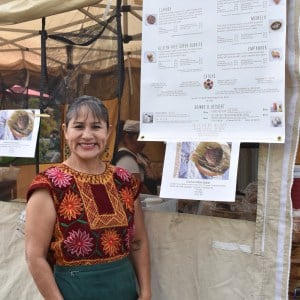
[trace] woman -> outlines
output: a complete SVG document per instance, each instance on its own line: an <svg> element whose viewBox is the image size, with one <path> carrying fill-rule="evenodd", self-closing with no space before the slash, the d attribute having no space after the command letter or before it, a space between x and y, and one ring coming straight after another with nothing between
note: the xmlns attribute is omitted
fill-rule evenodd
<svg viewBox="0 0 300 300"><path fill-rule="evenodd" d="M26 235L26 257L29 269L38 288L45 299L72 299L131 300L135 299L146 300L151 299L150 284L150 270L148 242L141 206L137 198L140 188L140 182L124 169L113 166L100 160L101 155L105 149L110 132L109 119L107 110L99 99L89 96L83 96L76 99L69 107L63 129L71 154L63 163L49 168L44 172L36 176L29 188L27 196L26 221L25 229ZM53 251L54 272L49 261L49 250ZM139 288L139 295L137 295L135 284L135 273Z"/></svg>

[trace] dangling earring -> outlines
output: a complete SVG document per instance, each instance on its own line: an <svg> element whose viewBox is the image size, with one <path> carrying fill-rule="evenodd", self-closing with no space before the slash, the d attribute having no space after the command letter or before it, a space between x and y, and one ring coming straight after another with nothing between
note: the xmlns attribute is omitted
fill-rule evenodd
<svg viewBox="0 0 300 300"><path fill-rule="evenodd" d="M63 150L63 160L66 160L70 155L70 149L66 139L65 138L63 145L64 145Z"/></svg>

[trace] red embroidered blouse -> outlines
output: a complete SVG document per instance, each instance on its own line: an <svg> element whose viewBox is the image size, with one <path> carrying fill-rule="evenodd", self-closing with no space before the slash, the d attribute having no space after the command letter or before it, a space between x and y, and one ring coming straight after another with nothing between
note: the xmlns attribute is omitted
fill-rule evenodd
<svg viewBox="0 0 300 300"><path fill-rule="evenodd" d="M54 254L54 258L55 264L64 266L85 265L115 261L129 255L130 243L134 228L134 202L138 195L140 188L140 182L125 169L106 164L106 170L100 175L93 175L78 172L63 164L47 168L49 169L37 175L30 186L27 195L28 200L35 189L46 188L52 196L57 214L57 218L50 247Z"/></svg>

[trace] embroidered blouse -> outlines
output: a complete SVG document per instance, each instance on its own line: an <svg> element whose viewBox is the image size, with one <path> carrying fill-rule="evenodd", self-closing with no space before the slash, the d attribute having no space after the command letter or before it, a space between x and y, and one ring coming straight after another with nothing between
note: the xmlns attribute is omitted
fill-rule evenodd
<svg viewBox="0 0 300 300"><path fill-rule="evenodd" d="M134 228L134 202L138 195L141 182L124 169L107 164L106 169L101 175L95 175L78 172L63 164L60 164L49 168L35 177L29 188L27 195L27 200L36 189L48 189L53 199L57 216L50 248L54 253L54 263L63 266L86 265L116 261L128 255Z"/></svg>

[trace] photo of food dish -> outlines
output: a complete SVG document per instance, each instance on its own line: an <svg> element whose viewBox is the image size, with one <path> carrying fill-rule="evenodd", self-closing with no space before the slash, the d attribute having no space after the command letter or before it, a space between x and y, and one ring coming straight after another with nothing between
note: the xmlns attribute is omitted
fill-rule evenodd
<svg viewBox="0 0 300 300"><path fill-rule="evenodd" d="M214 82L210 79L208 79L204 81L203 84L204 88L209 90L213 88Z"/></svg>
<svg viewBox="0 0 300 300"><path fill-rule="evenodd" d="M222 144L215 142L201 142L197 147L193 153L191 153L190 159L191 159L200 173L206 176L216 176L224 174L225 171L227 171L230 165L230 156L231 150L230 146L226 143L227 144Z"/></svg>
<svg viewBox="0 0 300 300"><path fill-rule="evenodd" d="M229 180L229 174L231 154L231 143L205 142L182 142L177 144L177 161L174 168L174 177L185 179L200 179L223 180Z"/></svg>
<svg viewBox="0 0 300 300"><path fill-rule="evenodd" d="M274 59L281 59L281 55L279 50L272 50L271 53L271 57Z"/></svg>
<svg viewBox="0 0 300 300"><path fill-rule="evenodd" d="M155 52L154 54L154 52L145 52L144 59L145 57L144 61L147 62L152 63L156 62Z"/></svg>
<svg viewBox="0 0 300 300"><path fill-rule="evenodd" d="M276 31L281 29L282 25L282 22L280 21L275 21L271 23L270 27L271 29Z"/></svg>
<svg viewBox="0 0 300 300"><path fill-rule="evenodd" d="M282 125L282 121L280 116L276 116L271 118L271 123L273 127L281 127Z"/></svg>
<svg viewBox="0 0 300 300"><path fill-rule="evenodd" d="M156 24L156 19L157 21L156 15L150 14L147 16L146 17L146 24L152 25Z"/></svg>
<svg viewBox="0 0 300 300"><path fill-rule="evenodd" d="M153 123L153 113L149 113L150 112L146 113L143 113L143 117L142 119L143 123Z"/></svg>
<svg viewBox="0 0 300 300"><path fill-rule="evenodd" d="M21 110L17 110L13 112L13 113L7 121L8 126L10 129L14 137L18 139L18 138L22 138L27 137L32 133L34 122L34 114L27 111Z"/></svg>
<svg viewBox="0 0 300 300"><path fill-rule="evenodd" d="M282 112L282 104L280 103L274 102L271 107L270 111L273 112Z"/></svg>

